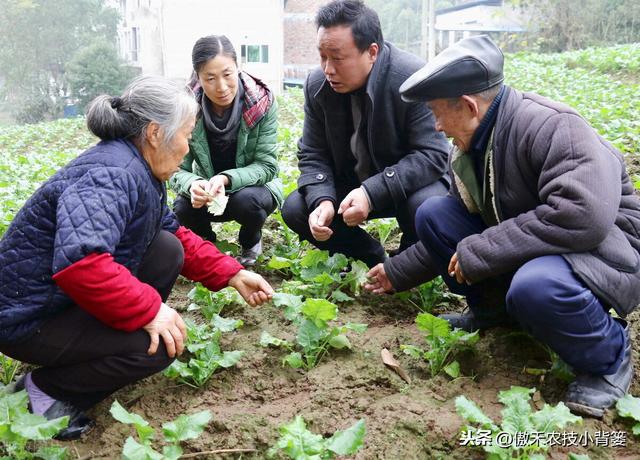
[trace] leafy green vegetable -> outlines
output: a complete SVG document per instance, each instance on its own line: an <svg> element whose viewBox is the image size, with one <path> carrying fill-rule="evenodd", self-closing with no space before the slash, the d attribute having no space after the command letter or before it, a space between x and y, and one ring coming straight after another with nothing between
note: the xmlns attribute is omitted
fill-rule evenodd
<svg viewBox="0 0 640 460"><path fill-rule="evenodd" d="M39 415L31 414L28 409L28 396L25 390L14 393L0 392L0 442L2 446L2 453L6 454L10 459L25 460L35 458L52 458L63 459L67 458L67 448L55 446L42 447L35 453L30 450L34 446L34 442L38 442L50 440L59 432L68 425L69 417L67 416L51 420Z"/></svg>
<svg viewBox="0 0 640 460"><path fill-rule="evenodd" d="M362 448L366 431L364 418L360 420L344 431L337 431L329 438L325 438L308 430L304 420L301 416L296 416L292 422L281 427L279 431L281 435L276 444L268 453L268 457L273 457L281 451L289 458L296 460L313 459L323 460L342 456L353 455Z"/></svg>
<svg viewBox="0 0 640 460"><path fill-rule="evenodd" d="M359 295L368 271L368 267L360 261L350 261L344 255L337 253L329 257L328 251L313 249L308 251L301 257L296 253L290 256L274 255L267 264L268 269L276 270L293 277L301 283L284 283L281 288L286 293L303 296L319 298L327 298L335 302L346 302L354 299L343 291L347 290L355 295Z"/></svg>
<svg viewBox="0 0 640 460"><path fill-rule="evenodd" d="M630 418L634 420L634 424L632 428L633 435L640 436L640 398L637 398L629 394L627 394L622 398L617 401L616 406L617 412L620 417Z"/></svg>
<svg viewBox="0 0 640 460"><path fill-rule="evenodd" d="M274 303L281 306L286 304L285 317L298 327L295 343L275 337L263 330L259 344L264 347L272 346L284 348L290 352L282 361L293 368L299 368L310 369L317 365L326 352L330 349L351 349L351 344L346 334L349 330L360 333L366 331L367 325L350 323L342 325L332 326L328 323L337 318L338 310L337 306L328 300L310 298L302 302L300 297L296 296L276 294Z"/></svg>
<svg viewBox="0 0 640 460"><path fill-rule="evenodd" d="M150 424L138 414L127 412L116 399L112 405L110 411L114 419L122 423L134 426L138 436L138 441L131 437L127 438L123 447L122 456L124 460L176 460L183 455L183 451L179 443L186 440L198 438L212 419L210 411L206 410L190 415L182 415L173 421L164 423L162 427L164 445L161 453L153 448L152 443L155 437L155 430L148 425Z"/></svg>
<svg viewBox="0 0 640 460"><path fill-rule="evenodd" d="M568 408L561 402L554 406L545 404L540 411L533 411L530 401L531 395L535 392L535 388L530 389L513 385L509 390L500 391L498 398L500 402L504 407L501 412L503 422L499 425L487 416L483 412L476 404L465 396L458 396L455 401L456 412L469 424L464 427L462 439L469 439L483 430L489 435L490 442L474 444L481 445L490 458L496 460L504 460L517 459L523 460L544 459L543 453L549 448L548 443L545 437L541 435L554 433L568 425L582 423L582 418L571 414Z"/></svg>
<svg viewBox="0 0 640 460"><path fill-rule="evenodd" d="M460 376L460 370L459 363L451 358L454 354L464 349L468 349L473 347L479 338L477 331L470 333L457 329L452 330L448 321L437 317L429 313L422 313L417 316L416 321L418 329L426 333L425 340L430 347L427 351L413 345L401 345L401 349L408 355L418 359L423 359L429 362L431 375L435 376L443 370L451 377L456 378Z"/></svg>

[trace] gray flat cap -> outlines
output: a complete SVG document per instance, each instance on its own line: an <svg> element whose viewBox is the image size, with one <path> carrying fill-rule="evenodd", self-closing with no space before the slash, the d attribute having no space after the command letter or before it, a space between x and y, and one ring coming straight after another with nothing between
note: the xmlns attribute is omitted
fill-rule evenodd
<svg viewBox="0 0 640 460"><path fill-rule="evenodd" d="M423 67L408 78L400 87L400 95L404 101L409 102L426 101L443 98L453 98L468 94L478 93L498 84L504 80L503 71L504 58L502 52L488 35L480 35L464 39L448 47Z"/></svg>

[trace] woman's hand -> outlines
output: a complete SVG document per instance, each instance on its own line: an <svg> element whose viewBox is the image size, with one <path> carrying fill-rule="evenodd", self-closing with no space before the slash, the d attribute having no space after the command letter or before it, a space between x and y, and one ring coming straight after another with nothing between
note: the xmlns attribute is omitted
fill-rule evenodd
<svg viewBox="0 0 640 460"><path fill-rule="evenodd" d="M143 327L149 334L151 338L151 342L148 351L149 356L155 354L159 345L159 337L162 337L166 347L168 356L172 358L183 353L184 347L184 342L187 336L185 324L180 315L173 309L163 302L158 312L153 320Z"/></svg>
<svg viewBox="0 0 640 460"><path fill-rule="evenodd" d="M211 186L210 181L199 179L201 180L196 180L191 183L190 190L191 201L192 207L197 209L207 204L207 203L211 198Z"/></svg>
<svg viewBox="0 0 640 460"><path fill-rule="evenodd" d="M225 193L225 188L229 183L229 178L225 175L215 175L208 181L210 185L209 193L214 196L214 197Z"/></svg>
<svg viewBox="0 0 640 460"><path fill-rule="evenodd" d="M254 306L260 305L268 301L273 297L274 291L268 282L260 275L246 270L241 270L227 283L238 291L238 292L249 305Z"/></svg>

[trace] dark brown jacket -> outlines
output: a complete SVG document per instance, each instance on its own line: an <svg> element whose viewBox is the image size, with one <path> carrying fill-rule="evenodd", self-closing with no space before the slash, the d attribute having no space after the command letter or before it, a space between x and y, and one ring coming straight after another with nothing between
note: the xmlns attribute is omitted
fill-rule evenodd
<svg viewBox="0 0 640 460"><path fill-rule="evenodd" d="M540 256L558 254L565 258L575 273L605 304L624 316L640 303L640 201L626 171L623 156L571 108L537 95L507 88L500 105L494 133L491 154L491 182L499 223L478 234L467 237L458 244L457 251L463 274L473 283L501 274L515 271L528 261ZM385 268L394 287L399 290L406 289L436 275L429 256L420 243L404 253L387 261ZM451 192L465 203L465 189L453 181Z"/></svg>

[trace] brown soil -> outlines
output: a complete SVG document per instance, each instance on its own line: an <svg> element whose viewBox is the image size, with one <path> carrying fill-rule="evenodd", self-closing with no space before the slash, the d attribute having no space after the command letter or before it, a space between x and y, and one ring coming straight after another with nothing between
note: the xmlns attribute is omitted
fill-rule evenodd
<svg viewBox="0 0 640 460"><path fill-rule="evenodd" d="M480 341L475 354L468 353L460 357L464 374L474 376L452 380L444 375L431 378L426 365L399 353L399 345L405 343L422 344L422 338L413 323L417 311L391 296L379 297L364 295L357 302L341 306L341 320L368 323L370 328L362 335L352 334L353 352L334 352L308 373L281 366L281 354L278 350L261 348L258 344L260 333L266 330L277 336L291 337L291 330L276 307L269 305L256 309L239 306L225 309L224 316L244 319L244 328L224 338L224 348L246 350L245 355L237 366L216 374L202 389L190 388L158 375L117 392L114 396L130 410L139 413L157 427L181 414L207 409L212 411L214 419L200 439L185 444L185 452L199 452L227 448L253 448L257 453L220 456L203 456L198 458L265 458L267 449L278 438L278 427L300 413L313 431L327 435L350 425L360 418L365 418L367 430L364 447L355 458L362 459L454 459L485 458L480 448L460 447L458 438L462 422L455 412L454 398L462 393L477 402L494 420L499 420L501 406L496 399L498 391L517 385L538 388L536 406L546 402L556 404L567 385L549 375L546 379L523 372L526 367L548 367L546 353L528 337L502 329L487 332ZM108 412L113 399L109 398L91 411L98 425L85 439L73 443L73 450L89 458L119 458L123 442L134 430L115 421ZM551 458L567 458L567 452L588 453L592 459L640 458L640 445L632 437L629 426L608 413L603 421L588 419L574 431L628 431L627 446L620 448L588 448L552 449ZM382 364L379 352L384 346L392 351L412 379L410 386ZM169 302L176 307L186 307L189 302L186 295L192 285L180 280ZM636 379L632 388L634 395L640 391L640 381ZM636 337L638 327L634 326L632 333Z"/></svg>

